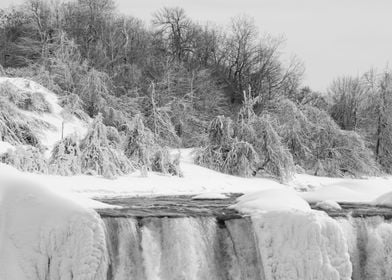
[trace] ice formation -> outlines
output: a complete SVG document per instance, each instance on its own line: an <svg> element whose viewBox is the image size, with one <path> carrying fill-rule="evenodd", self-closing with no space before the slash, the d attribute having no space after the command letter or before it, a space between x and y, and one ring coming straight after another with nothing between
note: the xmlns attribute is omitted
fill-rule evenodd
<svg viewBox="0 0 392 280"><path fill-rule="evenodd" d="M334 220L323 213L315 211L310 212L294 211L272 211L256 216L252 217L253 224L258 243L265 274L266 280L295 280L346 280L351 279L352 268L345 237L338 223Z"/></svg>
<svg viewBox="0 0 392 280"><path fill-rule="evenodd" d="M69 200L52 193L46 189L20 179L7 178L3 173L0 184L0 279L12 279L25 280L25 279L94 280L106 279L107 262L108 262L103 222L95 212L87 209Z"/></svg>

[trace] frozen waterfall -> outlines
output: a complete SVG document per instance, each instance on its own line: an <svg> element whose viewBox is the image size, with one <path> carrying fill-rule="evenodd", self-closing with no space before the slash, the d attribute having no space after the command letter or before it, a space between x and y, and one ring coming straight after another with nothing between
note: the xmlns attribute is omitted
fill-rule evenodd
<svg viewBox="0 0 392 280"><path fill-rule="evenodd" d="M212 279L243 279L270 280L274 279L321 280L347 279L362 280L368 279L383 280L392 279L392 224L382 217L342 217L332 218L322 212L317 211L303 212L275 211L253 217L235 218L224 220L213 217L104 217L107 233L107 241L110 260L108 279L119 280L128 279L147 280Z"/></svg>

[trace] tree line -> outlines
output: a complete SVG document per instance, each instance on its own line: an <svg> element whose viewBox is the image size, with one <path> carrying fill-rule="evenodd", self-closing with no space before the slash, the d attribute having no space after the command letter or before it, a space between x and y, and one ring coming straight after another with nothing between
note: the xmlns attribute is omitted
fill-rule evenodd
<svg viewBox="0 0 392 280"><path fill-rule="evenodd" d="M133 16L118 14L113 0L88 0L66 1L26 0L23 5L0 11L0 61L5 75L27 77L44 85L60 96L63 107L81 119L95 118L101 120L103 126L116 130L120 138L117 148L127 155L126 145L148 146L151 141L158 147L200 147L196 160L199 164L221 171L242 176L267 175L286 180L295 172L306 172L318 175L343 176L358 176L389 172L390 150L392 143L390 136L390 77L387 70L380 74L371 71L360 78L340 78L333 82L328 92L318 93L302 85L303 65L296 57L287 62L283 61L280 52L283 45L282 38L260 33L252 19L245 16L233 17L227 27L198 23L190 18L182 8L160 8L153 16L150 25ZM138 151L145 158L140 165L151 169L152 155ZM138 132L130 138L130 133L136 126ZM128 153L129 158L136 155Z"/></svg>

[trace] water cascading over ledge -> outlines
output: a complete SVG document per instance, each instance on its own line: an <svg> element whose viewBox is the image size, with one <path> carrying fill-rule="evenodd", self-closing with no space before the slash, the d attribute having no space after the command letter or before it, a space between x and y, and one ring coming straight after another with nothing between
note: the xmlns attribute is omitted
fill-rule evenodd
<svg viewBox="0 0 392 280"><path fill-rule="evenodd" d="M107 242L110 259L108 278L116 280L131 279L141 280L146 279L192 279L237 279L276 280L280 279L317 280L353 279L358 280L392 280L392 225L389 221L392 215L392 210L385 208L367 208L363 206L345 206L341 212L329 211L328 215L321 211L302 212L282 211L274 211L252 217L244 217L226 208L232 201L209 202L203 201L196 202L182 198L165 198L161 201L153 201L138 198L134 201L123 201L123 205L133 205L132 209L125 209L114 212L107 210L100 212L107 230Z"/></svg>
<svg viewBox="0 0 392 280"><path fill-rule="evenodd" d="M264 280L261 261L251 223L249 218L228 220L219 222L213 217L167 218L155 218L151 217L139 219L133 218L110 218L104 218L107 229L108 245L111 262L108 274L108 279L120 280L125 279L160 279L164 280L191 279L247 279Z"/></svg>

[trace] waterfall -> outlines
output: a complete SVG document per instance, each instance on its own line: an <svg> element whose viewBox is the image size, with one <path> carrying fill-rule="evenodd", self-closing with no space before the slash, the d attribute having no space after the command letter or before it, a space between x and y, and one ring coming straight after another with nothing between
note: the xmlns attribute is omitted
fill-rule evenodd
<svg viewBox="0 0 392 280"><path fill-rule="evenodd" d="M381 216L376 216L372 217L342 218L337 219L345 235L347 242L353 269L352 280L365 280L369 279L376 280L383 280L392 279L392 225L390 221Z"/></svg>
<svg viewBox="0 0 392 280"><path fill-rule="evenodd" d="M110 262L107 279L120 280L130 279L143 280L194 280L198 279L225 280L240 280L313 279L333 280L338 279L369 280L383 280L392 279L392 224L381 216L369 217L339 217L334 219L319 211L303 212L283 212L276 211L253 217L234 218L225 220L214 217L146 217L140 218L118 217L104 217L107 234L107 240Z"/></svg>
<svg viewBox="0 0 392 280"><path fill-rule="evenodd" d="M142 279L154 280L209 279L213 280L244 279L250 279L263 280L260 258L255 241L251 223L249 219L236 219L225 221L218 221L213 217L166 218L104 218L107 231L107 240L111 262L108 274L108 279L118 280L131 279L144 280Z"/></svg>

